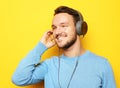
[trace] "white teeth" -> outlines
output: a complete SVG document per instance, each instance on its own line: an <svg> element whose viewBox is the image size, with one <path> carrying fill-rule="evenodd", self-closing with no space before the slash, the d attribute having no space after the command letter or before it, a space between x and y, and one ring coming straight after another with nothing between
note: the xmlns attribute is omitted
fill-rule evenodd
<svg viewBox="0 0 120 88"><path fill-rule="evenodd" d="M63 39L62 37L59 37L58 40L59 41Z"/></svg>
<svg viewBox="0 0 120 88"><path fill-rule="evenodd" d="M63 38L60 37L57 39L61 40Z"/></svg>

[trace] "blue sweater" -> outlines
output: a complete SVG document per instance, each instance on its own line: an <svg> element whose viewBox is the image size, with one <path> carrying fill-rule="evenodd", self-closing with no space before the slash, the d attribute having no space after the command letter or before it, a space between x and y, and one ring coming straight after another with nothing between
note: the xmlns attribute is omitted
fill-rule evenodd
<svg viewBox="0 0 120 88"><path fill-rule="evenodd" d="M116 88L115 82L113 74L112 69L108 61L104 58L100 56L98 56L94 54L89 51L87 51L82 55L78 57L74 57L70 58L63 55L60 56L60 67L59 78L59 82L58 81L58 73L59 61L57 56L55 56L51 58L46 60L36 67L35 64L39 63L41 55L48 49L40 42L39 42L37 46L21 61L18 67L14 73L12 77L12 80L14 84L21 86L23 86L37 83L43 80L44 80L45 84L45 88L59 88L59 83L60 82L61 87L63 88L67 88L67 86L71 76L76 63L77 58L78 60L78 65L75 72L70 84L69 88Z"/></svg>

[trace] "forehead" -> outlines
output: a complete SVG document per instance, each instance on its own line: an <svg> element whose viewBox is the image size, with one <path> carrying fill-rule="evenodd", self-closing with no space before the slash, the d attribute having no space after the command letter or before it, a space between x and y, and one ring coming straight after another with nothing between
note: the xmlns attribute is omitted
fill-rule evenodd
<svg viewBox="0 0 120 88"><path fill-rule="evenodd" d="M56 14L53 18L52 24L54 25L58 25L62 23L73 23L73 19L72 15L70 15L67 13L58 13L60 14Z"/></svg>

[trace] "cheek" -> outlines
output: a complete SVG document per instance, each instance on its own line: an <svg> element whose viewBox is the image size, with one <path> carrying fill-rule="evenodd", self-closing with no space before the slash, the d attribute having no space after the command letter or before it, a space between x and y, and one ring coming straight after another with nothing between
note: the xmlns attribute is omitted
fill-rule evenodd
<svg viewBox="0 0 120 88"><path fill-rule="evenodd" d="M67 31L68 36L71 37L76 36L76 30L75 29L73 30L74 29Z"/></svg>
<svg viewBox="0 0 120 88"><path fill-rule="evenodd" d="M76 32L76 27L72 25L69 27L68 28L66 31L68 33L75 34Z"/></svg>

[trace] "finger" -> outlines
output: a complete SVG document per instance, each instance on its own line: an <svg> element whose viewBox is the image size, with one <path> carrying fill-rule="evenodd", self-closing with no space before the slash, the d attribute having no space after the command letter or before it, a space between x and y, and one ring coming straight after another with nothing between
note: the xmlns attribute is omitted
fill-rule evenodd
<svg viewBox="0 0 120 88"><path fill-rule="evenodd" d="M49 36L53 34L53 32L49 30L47 33L48 37Z"/></svg>

